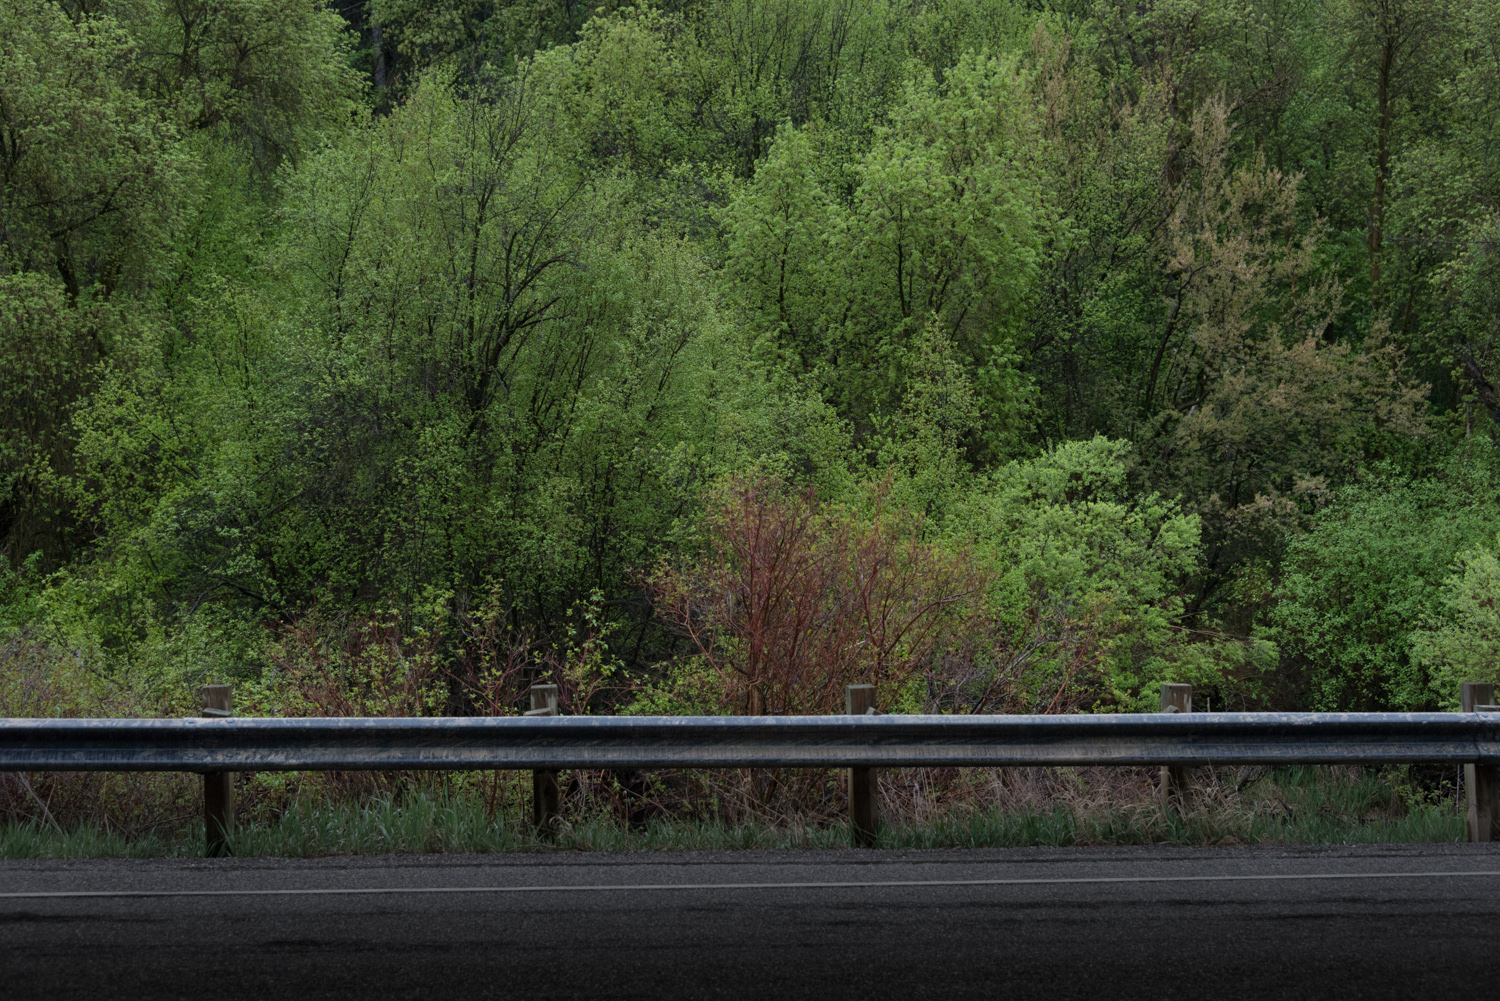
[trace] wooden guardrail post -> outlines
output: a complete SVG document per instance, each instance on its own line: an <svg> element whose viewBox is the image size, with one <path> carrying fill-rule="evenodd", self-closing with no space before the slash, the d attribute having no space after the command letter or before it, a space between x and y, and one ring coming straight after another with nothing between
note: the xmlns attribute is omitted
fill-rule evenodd
<svg viewBox="0 0 1500 1001"><path fill-rule="evenodd" d="M1163 806L1169 804L1174 798L1180 802L1186 794L1187 786L1187 767L1180 765L1163 765L1160 769L1158 793ZM1192 713L1192 684L1162 683L1160 694L1162 713Z"/></svg>
<svg viewBox="0 0 1500 1001"><path fill-rule="evenodd" d="M208 857L221 857L229 854L228 837L234 826L234 801L233 772L203 772L204 812L206 836L205 853ZM211 718L224 718L232 715L232 685L204 685L200 690L201 716Z"/></svg>
<svg viewBox="0 0 1500 1001"><path fill-rule="evenodd" d="M560 806L560 792L557 770L533 770L533 823L540 833L554 833L561 817ZM556 716L558 712L558 687L554 684L535 684L530 687L531 707L526 716Z"/></svg>
<svg viewBox="0 0 1500 1001"><path fill-rule="evenodd" d="M848 785L850 823L853 843L858 847L874 847L878 822L877 795L878 791L875 769L867 767L849 768ZM849 715L863 716L877 714L875 685L847 685L846 690L846 710Z"/></svg>
<svg viewBox="0 0 1500 1001"><path fill-rule="evenodd" d="M1500 834L1500 767L1476 762L1464 765L1464 777L1467 796L1467 834L1469 842L1491 842ZM1461 712L1474 713L1477 706L1493 704L1495 686L1489 683L1467 682L1460 685Z"/></svg>

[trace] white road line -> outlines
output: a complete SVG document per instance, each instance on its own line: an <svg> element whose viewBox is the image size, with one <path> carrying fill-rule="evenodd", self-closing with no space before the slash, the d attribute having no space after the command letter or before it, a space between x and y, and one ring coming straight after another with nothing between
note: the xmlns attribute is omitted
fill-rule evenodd
<svg viewBox="0 0 1500 1001"><path fill-rule="evenodd" d="M1095 877L946 880L640 884L617 884L414 887L170 890L0 891L0 900L77 898L134 898L175 897L391 895L416 894L488 894L558 892L625 892L788 889L853 889L1120 884L1399 879L1500 877L1500 870L1366 873L1305 873Z"/></svg>

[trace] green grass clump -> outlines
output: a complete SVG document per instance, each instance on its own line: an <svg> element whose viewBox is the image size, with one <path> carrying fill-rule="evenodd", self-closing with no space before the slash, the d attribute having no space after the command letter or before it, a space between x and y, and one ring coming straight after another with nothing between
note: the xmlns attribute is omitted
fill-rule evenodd
<svg viewBox="0 0 1500 1001"><path fill-rule="evenodd" d="M140 858L202 855L202 840L168 839L155 834L131 835L90 825L64 830L28 821L0 825L0 859L54 858Z"/></svg>

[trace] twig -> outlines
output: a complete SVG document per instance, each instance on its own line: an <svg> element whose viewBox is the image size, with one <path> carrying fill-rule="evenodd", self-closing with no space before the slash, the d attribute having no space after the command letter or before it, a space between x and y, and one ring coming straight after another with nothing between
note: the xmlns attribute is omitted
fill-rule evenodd
<svg viewBox="0 0 1500 1001"><path fill-rule="evenodd" d="M46 803L41 800L23 773L19 772L13 772L16 778L23 788L40 810L47 823L61 836L66 836L64 831L52 815Z"/></svg>

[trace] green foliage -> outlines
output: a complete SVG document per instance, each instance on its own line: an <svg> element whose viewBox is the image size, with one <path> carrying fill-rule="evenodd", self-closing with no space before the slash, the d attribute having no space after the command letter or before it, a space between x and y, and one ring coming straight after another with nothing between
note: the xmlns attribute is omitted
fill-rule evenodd
<svg viewBox="0 0 1500 1001"><path fill-rule="evenodd" d="M1455 415L1461 407L1466 430L1475 424L1473 411L1482 409L1491 427L1500 423L1500 397L1493 374L1500 363L1500 213L1493 212L1462 230L1466 237L1458 253L1434 274L1431 282L1442 305L1429 322L1430 339L1423 344L1423 353L1449 369L1459 387L1467 391L1454 404Z"/></svg>
<svg viewBox="0 0 1500 1001"><path fill-rule="evenodd" d="M1417 707L1487 654L1488 430L1500 417L1496 316L1500 14L1483 0L1343 0L1337 3L714 0L644 5L382 0L340 12L316 0L18 0L0 6L0 538L9 564L7 625L86 652L92 669L156 693L207 677L267 678L267 704L298 711L284 686L306 666L283 647L311 621L356 638L363 623L403 623L400 651L340 656L354 690L383 678L464 669L473 648L572 676L582 708L673 706L720 712L735 699L692 659L649 599L650 566L695 565L714 544L714 484L771 480L843 513L839 539L871 539L896 522L985 581L973 628L913 654L892 696L910 709L1150 709L1160 681L1190 680L1218 705ZM487 712L515 702L507 673Z"/></svg>
<svg viewBox="0 0 1500 1001"><path fill-rule="evenodd" d="M370 30L372 83L389 98L398 98L431 65L447 65L469 80L481 77L495 68L509 69L514 64L552 46L578 41L579 32L616 5L613 1L591 7L548 0L438 0L373 0L363 11Z"/></svg>
<svg viewBox="0 0 1500 1001"><path fill-rule="evenodd" d="M0 270L34 271L61 281L71 301L98 289L105 297L121 286L134 287L150 279L152 267L178 227L193 164L179 147L177 129L128 81L128 65L137 45L125 26L109 15L84 16L74 22L51 0L18 0L0 9L0 147Z"/></svg>
<svg viewBox="0 0 1500 1001"><path fill-rule="evenodd" d="M1455 562L1456 570L1443 584L1442 602L1444 615L1434 617L1412 635L1412 659L1426 671L1437 700L1450 708L1457 705L1460 683L1474 681L1500 682L1500 562L1492 545L1462 552Z"/></svg>
<svg viewBox="0 0 1500 1001"><path fill-rule="evenodd" d="M41 552L33 552L18 568L12 568L8 561L0 561L0 637L7 637L41 618L42 614L41 596L42 584L39 568Z"/></svg>
<svg viewBox="0 0 1500 1001"><path fill-rule="evenodd" d="M351 41L337 10L316 0L237 0L231 4L206 0L104 0L99 9L117 18L134 35L134 74L144 92L168 109L183 129L240 144L261 173L272 171L283 159L317 143L319 136L352 120L362 83L347 61Z"/></svg>
<svg viewBox="0 0 1500 1001"><path fill-rule="evenodd" d="M721 324L699 255L680 241L631 229L634 218L614 176L589 169L573 132L551 112L541 78L526 73L484 100L460 97L439 77L419 87L405 106L310 157L285 183L277 242L254 290L228 287L194 321L209 336L179 350L178 373L168 384L118 380L79 417L88 496L114 539L109 577L75 582L77 601L116 622L114 646L125 650L150 613L167 622L211 602L251 612L324 603L345 607L385 596L407 606L433 586L471 594L493 575L505 580L511 599L545 619L596 587L615 594L718 472L749 460L826 468L842 437L816 401L775 392Z"/></svg>
<svg viewBox="0 0 1500 1001"><path fill-rule="evenodd" d="M1415 481L1383 476L1342 491L1318 517L1313 531L1289 542L1279 600L1270 617L1271 636L1306 674L1308 708L1367 710L1386 707L1415 710L1450 701L1452 692L1435 694L1431 684L1448 685L1452 671L1465 663L1454 644L1458 632L1484 627L1467 604L1445 610L1445 583L1458 555L1493 537L1500 509L1493 491L1493 447L1478 439L1440 476ZM1466 585L1450 582L1446 588L1449 602L1462 595ZM1422 630L1423 654L1413 656L1413 644ZM1483 575L1483 560L1474 564L1476 574ZM1483 644L1483 632L1469 638ZM1443 670L1429 679L1429 667Z"/></svg>
<svg viewBox="0 0 1500 1001"><path fill-rule="evenodd" d="M963 446L971 443L983 420L980 402L969 377L940 324L933 322L921 333L913 346L904 398L899 412L876 420L877 434L874 440L879 464L896 473L895 494L905 507L921 511L925 516L941 518L967 483ZM1022 411L1019 403L1011 411Z"/></svg>
<svg viewBox="0 0 1500 1001"><path fill-rule="evenodd" d="M952 345L980 399L976 458L1006 453L1023 425L1014 405L1026 395L1025 379L1016 374L1013 346L1038 260L1038 230L1047 216L1035 158L1039 130L1024 97L1027 79L1014 60L969 54L937 80L925 74L914 79L891 111L891 123L877 128L868 154L841 169L822 131L785 131L762 169L725 212L730 270L741 283L747 320L793 372L806 373L863 436L901 404L912 364L923 364L922 330L931 322Z"/></svg>
<svg viewBox="0 0 1500 1001"><path fill-rule="evenodd" d="M92 297L81 303L70 303L62 282L34 271L0 275L0 321L6 336L0 340L0 363L6 374L0 385L0 507L6 514L4 546L18 556L43 551L54 560L67 555L73 527L64 479L74 470L76 438L67 420L77 399L95 388L109 361L121 352L125 335L119 311Z"/></svg>
<svg viewBox="0 0 1500 1001"><path fill-rule="evenodd" d="M1027 670L1046 679L1061 674L1085 685L1097 678L1096 697L1129 709L1148 708L1159 681L1176 679L1173 652L1184 611L1182 586L1197 564L1201 520L1158 495L1132 495L1127 482L1130 443L1098 438L1058 446L1034 460L1003 466L982 483L961 523L1002 573L992 591L1004 621L1019 636L1015 644L1034 664Z"/></svg>

